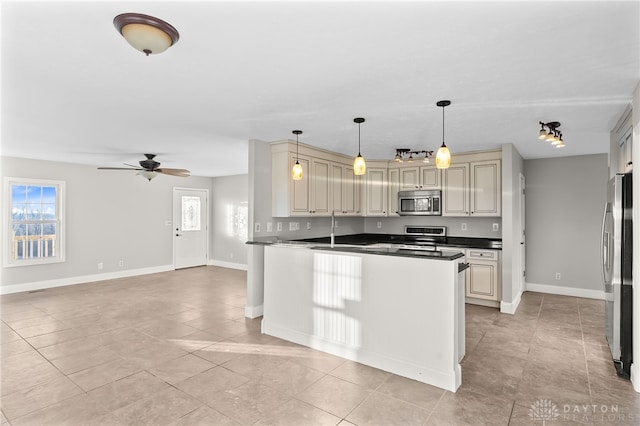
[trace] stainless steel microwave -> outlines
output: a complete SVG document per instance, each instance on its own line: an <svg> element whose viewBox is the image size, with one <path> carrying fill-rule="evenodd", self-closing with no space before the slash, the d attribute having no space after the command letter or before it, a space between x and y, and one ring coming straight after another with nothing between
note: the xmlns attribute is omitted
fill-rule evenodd
<svg viewBox="0 0 640 426"><path fill-rule="evenodd" d="M412 190L410 191L400 191L398 194L398 215L441 215L441 190Z"/></svg>

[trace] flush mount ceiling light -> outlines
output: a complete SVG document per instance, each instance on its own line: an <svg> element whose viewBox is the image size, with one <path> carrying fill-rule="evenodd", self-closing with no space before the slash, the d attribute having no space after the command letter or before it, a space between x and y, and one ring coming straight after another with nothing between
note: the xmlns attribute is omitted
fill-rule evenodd
<svg viewBox="0 0 640 426"><path fill-rule="evenodd" d="M355 175L364 175L366 171L366 165L365 161L360 152L360 125L366 120L363 118L354 118L353 121L358 124L358 144L359 148L358 150L358 154L354 160L353 167Z"/></svg>
<svg viewBox="0 0 640 426"><path fill-rule="evenodd" d="M113 22L116 28L131 46L147 55L162 53L179 40L179 33L173 26L164 21L154 17L142 14L134 13L124 13L115 17Z"/></svg>
<svg viewBox="0 0 640 426"><path fill-rule="evenodd" d="M421 150L420 151L401 148L403 149L396 149L396 154L393 161L400 162L406 161L404 157L408 155L407 161L411 163L414 159L413 154L419 157L423 155L422 161L425 163L430 163L430 159L433 155L433 151Z"/></svg>
<svg viewBox="0 0 640 426"><path fill-rule="evenodd" d="M561 148L566 146L563 139L562 132L557 129L561 126L561 123L555 121L546 123L540 122L541 128L538 134L538 139L549 142L557 148Z"/></svg>
<svg viewBox="0 0 640 426"><path fill-rule="evenodd" d="M438 150L436 156L436 167L439 169L446 169L450 167L451 161L451 155L449 150L445 143L444 138L445 132L444 109L447 106L451 104L451 100L441 100L436 103L437 107L442 107L442 121L443 125L442 127L443 135L443 139L442 144Z"/></svg>
<svg viewBox="0 0 640 426"><path fill-rule="evenodd" d="M296 135L296 161L291 171L292 179L297 181L302 180L303 176L303 170L298 160L299 160L298 153L299 153L298 146L299 144L298 139L298 135L304 133L300 130L293 130L292 133Z"/></svg>

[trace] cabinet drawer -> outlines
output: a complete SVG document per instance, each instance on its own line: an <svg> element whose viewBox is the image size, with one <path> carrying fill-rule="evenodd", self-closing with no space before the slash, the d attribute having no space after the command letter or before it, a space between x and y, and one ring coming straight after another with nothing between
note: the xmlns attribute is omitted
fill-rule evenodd
<svg viewBox="0 0 640 426"><path fill-rule="evenodd" d="M471 249L467 249L467 258L471 259L498 260L498 252L493 250L485 250Z"/></svg>

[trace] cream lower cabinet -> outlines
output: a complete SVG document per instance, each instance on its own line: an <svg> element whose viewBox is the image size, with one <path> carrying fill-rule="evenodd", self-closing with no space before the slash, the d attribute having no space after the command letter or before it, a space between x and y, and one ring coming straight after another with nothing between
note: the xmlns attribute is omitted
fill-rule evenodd
<svg viewBox="0 0 640 426"><path fill-rule="evenodd" d="M467 249L466 255L466 259L470 266L466 275L466 299L467 303L472 303L498 307L501 300L501 272L500 251L494 250Z"/></svg>

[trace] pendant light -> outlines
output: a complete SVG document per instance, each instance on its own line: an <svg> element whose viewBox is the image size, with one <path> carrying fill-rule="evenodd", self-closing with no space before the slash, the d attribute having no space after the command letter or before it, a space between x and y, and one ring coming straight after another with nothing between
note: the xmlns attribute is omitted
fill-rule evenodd
<svg viewBox="0 0 640 426"><path fill-rule="evenodd" d="M357 175L364 175L366 171L366 165L365 161L360 152L360 124L366 120L363 118L354 118L354 122L358 124L358 141L359 147L357 156L354 160L353 166L354 174Z"/></svg>
<svg viewBox="0 0 640 426"><path fill-rule="evenodd" d="M444 112L445 107L451 104L451 101L447 100L442 100L437 102L437 106L442 108L443 120L442 118L443 126L443 141L441 146L438 150L436 156L436 167L439 169L446 169L450 167L451 161L451 156L450 152L445 143L444 138L445 131Z"/></svg>
<svg viewBox="0 0 640 426"><path fill-rule="evenodd" d="M292 179L296 181L302 180L303 176L303 170L298 160L299 160L299 151L298 147L299 143L298 139L298 135L304 133L300 130L293 130L292 133L296 135L296 162L293 167L291 173Z"/></svg>

